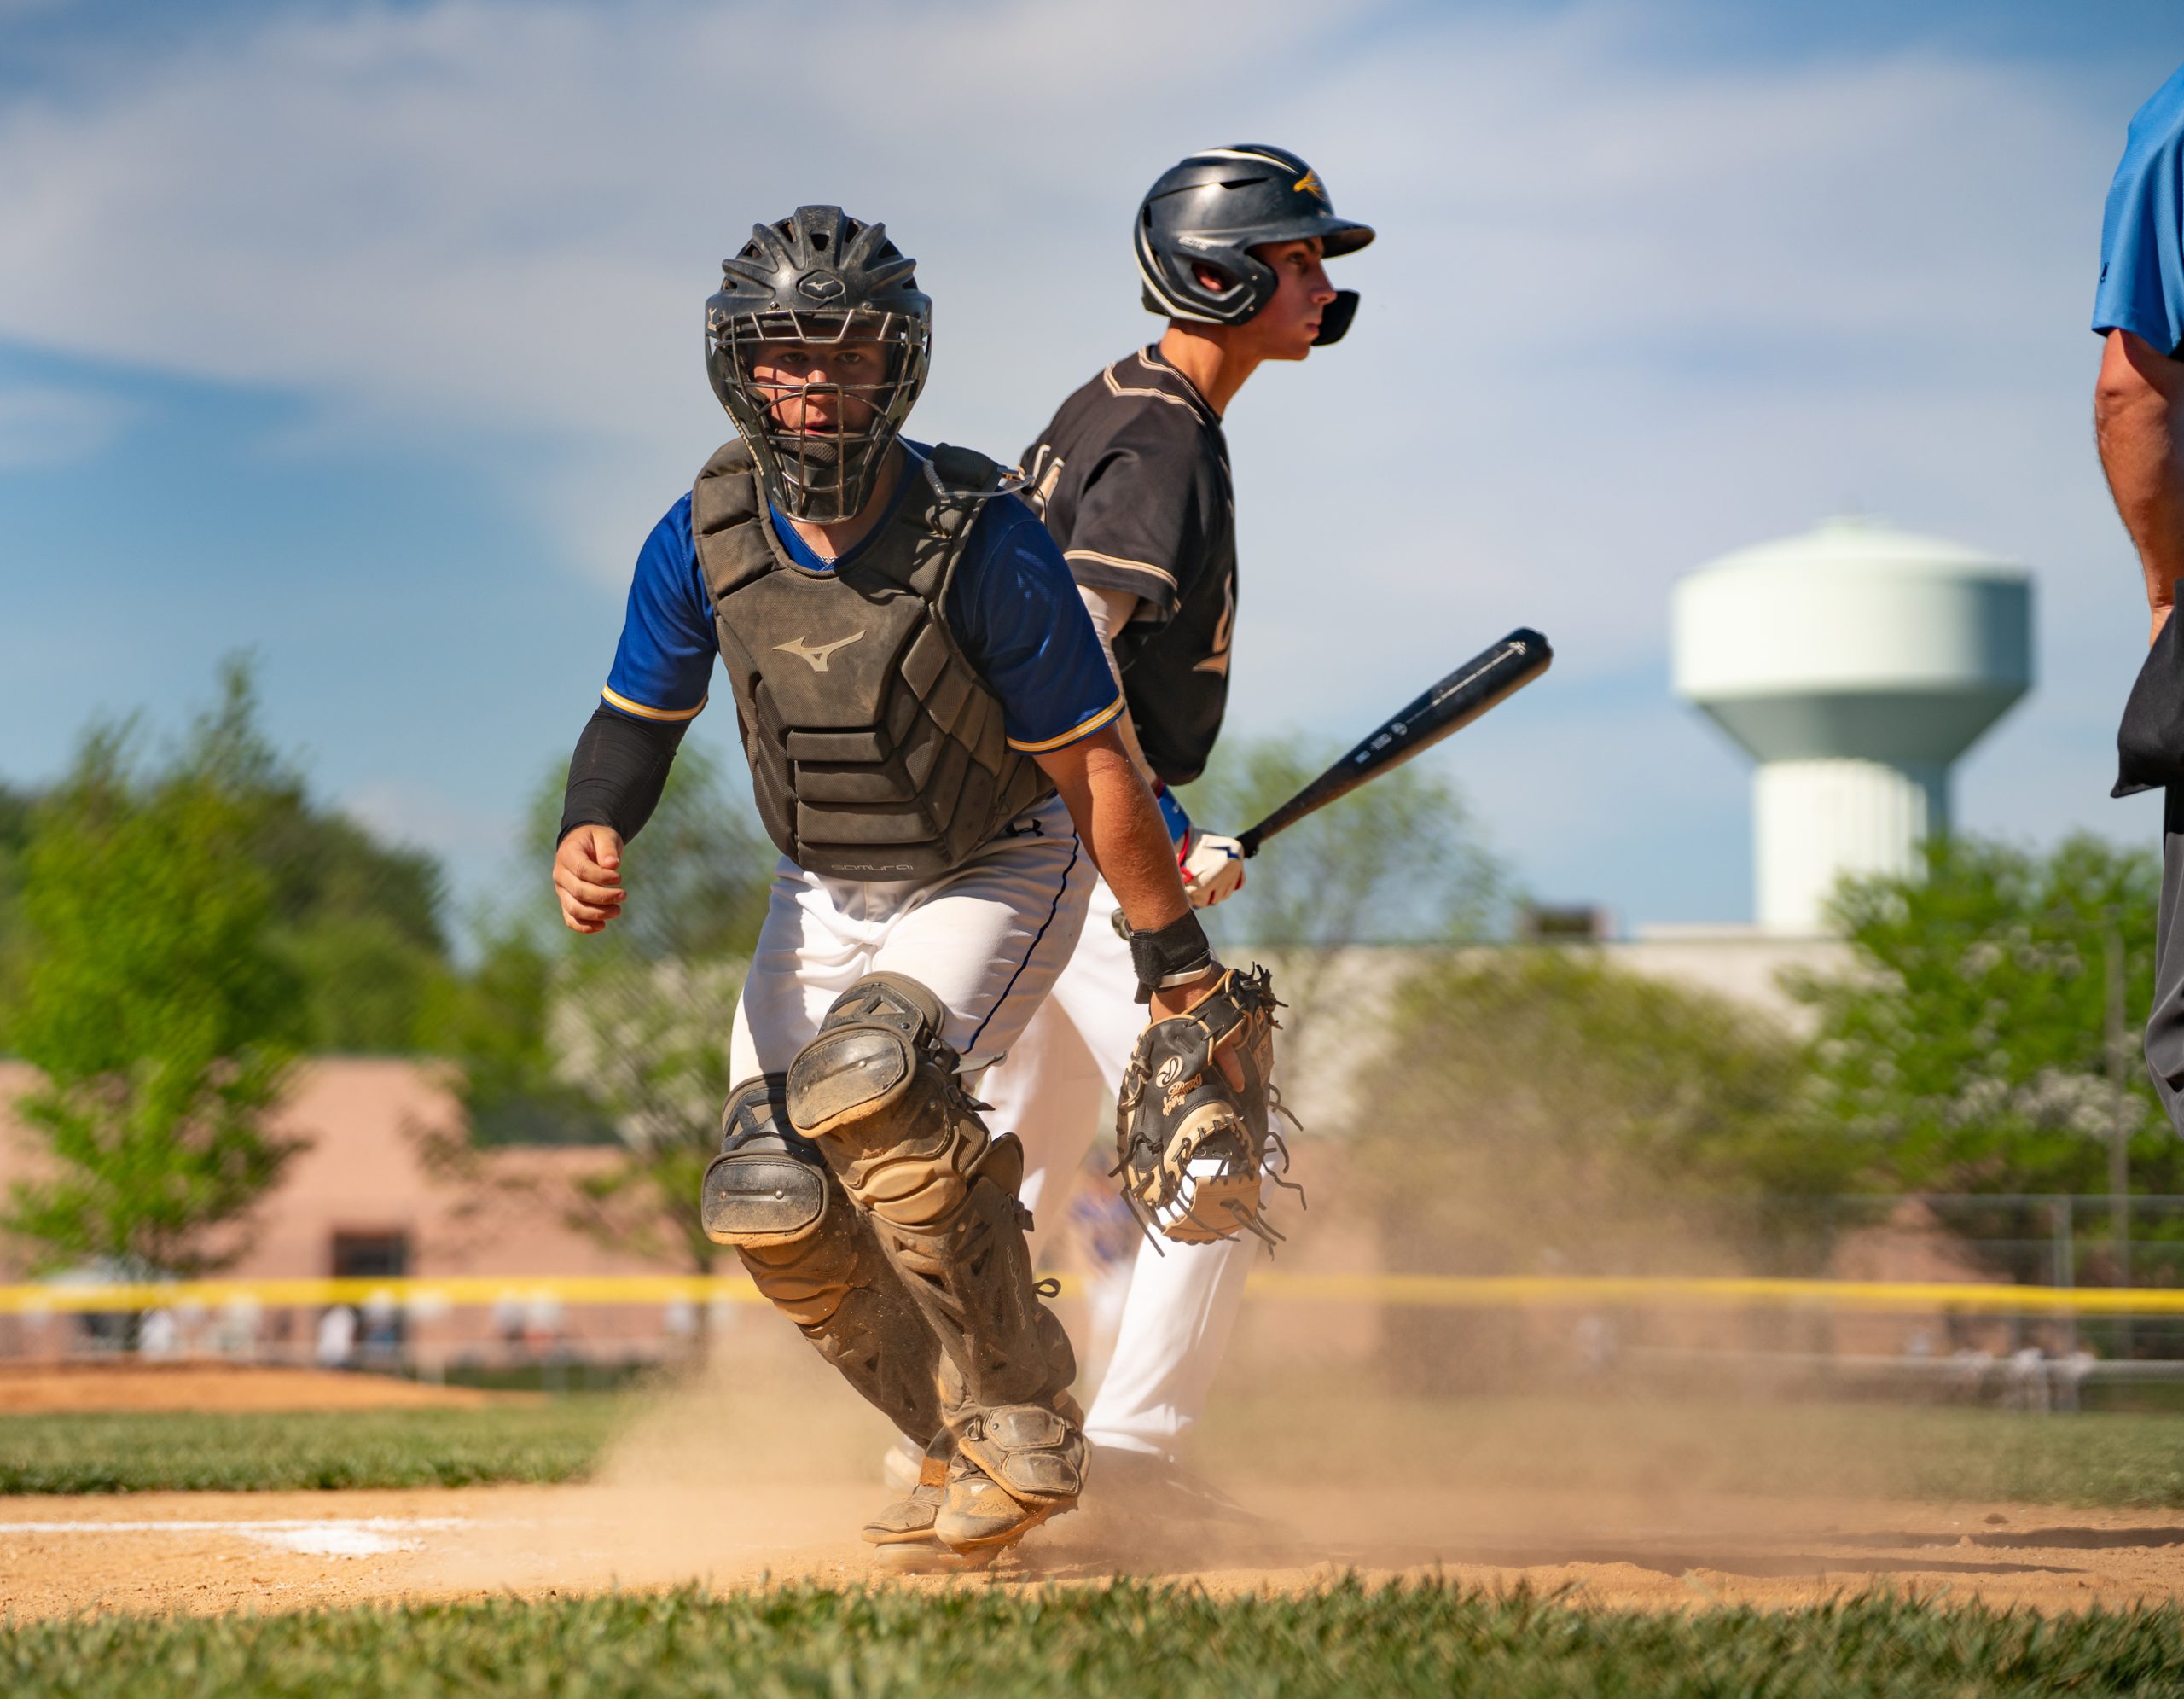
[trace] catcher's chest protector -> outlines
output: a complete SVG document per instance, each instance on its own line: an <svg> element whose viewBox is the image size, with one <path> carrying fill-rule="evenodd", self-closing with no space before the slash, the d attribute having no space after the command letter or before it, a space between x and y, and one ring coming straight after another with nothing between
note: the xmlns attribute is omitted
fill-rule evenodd
<svg viewBox="0 0 2184 1699"><path fill-rule="evenodd" d="M931 879L952 870L1052 788L1035 763L1008 747L1000 702L964 656L945 620L946 593L982 499L999 484L998 467L967 450L937 447L932 463L950 488L944 493L914 457L903 468L912 483L890 521L841 569L814 573L790 561L772 530L750 455L739 439L714 454L693 486L693 530L761 817L773 841L797 865L825 876L864 881Z"/></svg>

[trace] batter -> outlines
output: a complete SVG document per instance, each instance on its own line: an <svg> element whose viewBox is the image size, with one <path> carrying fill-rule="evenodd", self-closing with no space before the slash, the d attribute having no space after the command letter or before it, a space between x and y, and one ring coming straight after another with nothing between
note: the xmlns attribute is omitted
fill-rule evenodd
<svg viewBox="0 0 2184 1699"><path fill-rule="evenodd" d="M1336 215L1316 172L1287 149L1254 144L1203 150L1163 173L1140 203L1133 241L1147 307L1170 320L1159 342L1110 364L1066 400L1025 458L1034 501L1062 552L1124 689L1127 706L1117 728L1158 797L1192 903L1217 904L1242 887L1245 866L1237 840L1197 828L1170 789L1202 774L1223 721L1238 592L1233 491L1222 419L1241 387L1264 362L1298 361L1347 332L1358 297L1331 285L1323 262L1367 246L1375 232ZM1060 1221L1066 1190L1095 1133L1101 1091L1118 1091L1136 1028L1130 951L1114 930L1115 893L1095 883L1086 924L1050 998L981 1089L998 1126L1015 1129L1027 1149L1025 1198L1048 1220ZM1137 1252L1112 1359L1086 1423L1095 1445L1168 1463L1204 1406L1241 1301L1250 1242L1237 1236L1213 1243L1143 1242Z"/></svg>

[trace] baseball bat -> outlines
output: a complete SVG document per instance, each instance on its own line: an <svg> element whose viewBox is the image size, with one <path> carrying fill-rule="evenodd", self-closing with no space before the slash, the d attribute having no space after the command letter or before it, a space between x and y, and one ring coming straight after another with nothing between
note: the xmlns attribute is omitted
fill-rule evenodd
<svg viewBox="0 0 2184 1699"><path fill-rule="evenodd" d="M1520 628L1455 669L1385 722L1284 804L1239 836L1245 856L1252 856L1270 837L1411 758L1474 720L1546 671L1554 655L1547 638L1535 629Z"/></svg>

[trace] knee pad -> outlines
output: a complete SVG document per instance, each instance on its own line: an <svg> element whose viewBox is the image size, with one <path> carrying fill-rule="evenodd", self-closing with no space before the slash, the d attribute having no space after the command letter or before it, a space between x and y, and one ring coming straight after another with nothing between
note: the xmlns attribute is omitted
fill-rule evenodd
<svg viewBox="0 0 2184 1699"><path fill-rule="evenodd" d="M733 1090L723 1109L722 1150L705 1172L701 1193L701 1222L709 1240L743 1249L785 1246L807 1239L817 1231L826 1213L831 1181L824 1159L816 1146L793 1130L783 1106L783 1076L771 1075L745 1081Z"/></svg>
<svg viewBox="0 0 2184 1699"><path fill-rule="evenodd" d="M936 995L916 980L900 975L875 974L861 980L830 1006L816 1037L795 1056L786 1079L785 1100L790 1121L799 1133L816 1138L887 1116L913 1089L922 1068L929 1065L952 1076L956 1056L939 1038L945 1011Z"/></svg>
<svg viewBox="0 0 2184 1699"><path fill-rule="evenodd" d="M858 982L831 1008L816 1038L793 1060L787 1079L784 1102L796 1131L819 1141L825 1159L857 1207L891 1224L921 1231L941 1227L960 1214L972 1183L992 1143L956 1071L956 1053L938 1037L944 1008L926 987L902 975L875 975Z"/></svg>

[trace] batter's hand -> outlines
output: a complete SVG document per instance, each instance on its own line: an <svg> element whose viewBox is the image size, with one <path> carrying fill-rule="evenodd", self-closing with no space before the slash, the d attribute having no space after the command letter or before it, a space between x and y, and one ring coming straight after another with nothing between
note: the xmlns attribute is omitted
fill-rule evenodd
<svg viewBox="0 0 2184 1699"><path fill-rule="evenodd" d="M577 826L562 839L555 856L553 881L566 926L581 934L596 934L620 913L627 894L621 886L619 871L623 846L622 837L610 828L595 823Z"/></svg>
<svg viewBox="0 0 2184 1699"><path fill-rule="evenodd" d="M1194 832L1191 846L1181 865L1185 893L1194 907L1210 907L1234 894L1245 883L1245 858L1240 840L1216 834Z"/></svg>

